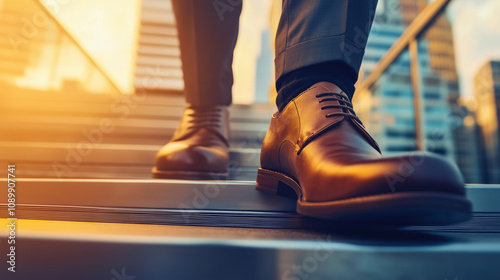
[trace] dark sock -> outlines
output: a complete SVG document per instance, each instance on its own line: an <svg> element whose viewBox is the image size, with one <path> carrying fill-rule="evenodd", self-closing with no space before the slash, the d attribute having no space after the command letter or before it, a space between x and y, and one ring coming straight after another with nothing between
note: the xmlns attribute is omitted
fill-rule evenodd
<svg viewBox="0 0 500 280"><path fill-rule="evenodd" d="M330 82L336 85L346 93L351 101L355 90L354 84L357 82L357 73L350 67L343 62L327 62L298 69L287 74L282 77L277 81L276 86L278 93L276 100L276 104L280 112L291 100L316 83L321 82Z"/></svg>

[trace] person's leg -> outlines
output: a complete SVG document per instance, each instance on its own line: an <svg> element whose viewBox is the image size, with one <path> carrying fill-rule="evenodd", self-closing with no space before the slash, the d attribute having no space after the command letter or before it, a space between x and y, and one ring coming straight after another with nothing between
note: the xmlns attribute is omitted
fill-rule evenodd
<svg viewBox="0 0 500 280"><path fill-rule="evenodd" d="M231 90L233 82L232 66L233 52L237 40L239 17L241 10L241 1L232 1L222 4L217 1L207 0L172 0L173 7L176 18L184 79L184 91L188 106L185 111L182 120L171 141L158 152L153 173L156 178L195 179L222 179L228 176L227 167L229 160L228 152L229 144L229 114L227 108L231 103Z"/></svg>
<svg viewBox="0 0 500 280"><path fill-rule="evenodd" d="M337 85L351 98L354 93L354 85L357 80L359 68L364 54L364 50L375 12L377 0L355 1L344 0L326 1L314 0L308 1L284 0L282 14L276 39L276 54L275 67L276 73L277 105L280 110L293 98L317 82L328 81Z"/></svg>
<svg viewBox="0 0 500 280"><path fill-rule="evenodd" d="M239 25L239 18L242 6L241 2L223 6L218 6L213 0L172 0L173 8L175 14L181 53L182 66L184 78L184 89L187 102L194 107L203 107L217 105L230 105L232 100L231 91L233 83L232 63L233 59L233 53L237 38Z"/></svg>
<svg viewBox="0 0 500 280"><path fill-rule="evenodd" d="M374 0L284 0L282 16L277 34L276 51L276 70L279 112L273 115L269 129L261 149L261 165L257 177L257 189L274 194L297 197L297 212L303 215L352 223L369 223L399 225L433 225L460 222L470 218L471 204L465 197L463 180L457 168L442 158L423 153L383 158L376 142L367 132L354 111L351 100L376 4Z"/></svg>

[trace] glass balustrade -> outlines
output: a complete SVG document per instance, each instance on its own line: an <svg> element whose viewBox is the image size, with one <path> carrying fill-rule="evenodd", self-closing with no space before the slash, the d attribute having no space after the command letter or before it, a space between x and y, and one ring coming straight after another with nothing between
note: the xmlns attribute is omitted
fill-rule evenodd
<svg viewBox="0 0 500 280"><path fill-rule="evenodd" d="M0 95L7 96L21 92L38 92L42 94L46 92L68 94L88 93L92 94L115 95L119 94L119 90L114 83L98 64L64 28L51 14L43 4L36 0L18 0L14 1L0 1Z"/></svg>

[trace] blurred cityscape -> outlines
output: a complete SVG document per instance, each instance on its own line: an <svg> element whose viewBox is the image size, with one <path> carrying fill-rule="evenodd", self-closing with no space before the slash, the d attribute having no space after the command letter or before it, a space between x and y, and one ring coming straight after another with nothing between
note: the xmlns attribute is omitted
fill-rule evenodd
<svg viewBox="0 0 500 280"><path fill-rule="evenodd" d="M474 80L475 93L464 93L460 87L457 71L452 25L445 12L433 24L418 41L418 52L423 124L425 150L444 156L458 165L467 183L481 183L485 184L500 183L500 153L498 124L500 119L500 61L489 61L477 73ZM389 67L370 89L370 95L355 101L356 108L370 132L378 142L384 154L389 155L416 150L415 116L410 71L410 56L407 50ZM368 41L360 75L360 81L369 74L411 22L427 6L428 0L380 0ZM257 66L257 84L268 82L269 72L265 71L265 65L270 61L260 60ZM261 58L273 55L266 40L263 40ZM255 94L257 101L265 100L263 87L259 86Z"/></svg>
<svg viewBox="0 0 500 280"><path fill-rule="evenodd" d="M500 119L500 61L491 60L484 64L474 77L474 93L462 91L457 70L452 26L446 12L442 14L418 41L418 67L419 71L425 150L441 155L455 162L462 172L467 183L500 183L500 133L498 127ZM123 88L82 45L76 37L50 14L63 7L45 7L36 0L0 1L0 83L2 99L19 91L40 94L50 93L95 94L114 96L123 94ZM144 92L174 96L179 100L183 84L175 22L169 1L143 0L138 2L141 8L137 18L136 46L133 58L134 66L131 73L132 94ZM405 51L370 88L370 95L356 101L358 113L386 155L416 150L415 116L409 52ZM427 6L427 0L380 0L379 5L368 42L360 76L360 80L368 76L380 60L413 20ZM273 103L272 40L273 34L268 27L259 34L260 50L255 58L253 105ZM22 139L4 135L2 141ZM3 116L6 121L13 117L5 112ZM3 129L7 133L10 128L6 125ZM275 21L270 11L271 23ZM161 145L160 139L153 144Z"/></svg>
<svg viewBox="0 0 500 280"><path fill-rule="evenodd" d="M235 76L234 103L230 108L229 180L155 180L151 175L157 153L175 132L185 108L183 75L175 20L170 0L0 0L0 165L4 167L0 174L4 226L0 228L0 244L17 236L20 245L11 246L2 259L11 265L18 256L17 279L290 279L497 279L500 260L500 131L500 0L380 0L369 37L362 29L357 39L368 42L353 103L357 114L380 145L385 155L424 150L441 155L456 163L465 178L467 197L473 204L473 217L470 221L452 225L399 227L335 222L298 215L296 200L255 191L255 182L260 161L260 151L272 114L276 112L273 61L273 42L283 0L244 0L233 68ZM404 40L416 24L421 23L420 29ZM216 3L240 3L236 0L212 0ZM402 162L400 174L410 170ZM430 211L438 204L430 199ZM445 211L436 217L453 215Z"/></svg>
<svg viewBox="0 0 500 280"><path fill-rule="evenodd" d="M433 24L418 41L418 62L422 107L422 118L425 150L444 156L451 160L455 161L468 183L499 183L500 162L498 141L499 137L498 123L500 114L499 109L500 91L498 62L491 61L487 63L476 74L474 95L461 93L457 71L452 26L445 12ZM367 112L360 112L371 132L378 141L385 154L413 151L417 149L415 141L415 117L410 72L410 56L406 50L384 73L371 88L370 105ZM427 4L427 0L404 0L394 1L380 1L381 8L376 15L367 46L362 69L362 76L367 76L404 30Z"/></svg>

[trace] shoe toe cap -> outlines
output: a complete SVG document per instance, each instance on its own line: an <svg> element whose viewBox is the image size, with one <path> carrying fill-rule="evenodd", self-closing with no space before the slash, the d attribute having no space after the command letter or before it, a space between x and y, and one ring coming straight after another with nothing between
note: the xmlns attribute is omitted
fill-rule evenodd
<svg viewBox="0 0 500 280"><path fill-rule="evenodd" d="M228 164L228 157L226 149L219 147L189 146L183 143L171 142L162 148L158 153L156 159L156 167L158 170L193 171L220 172L225 172Z"/></svg>
<svg viewBox="0 0 500 280"><path fill-rule="evenodd" d="M428 153L412 153L404 156L394 157L384 159L384 171L379 179L382 184L387 186L392 192L407 191L436 191L464 195L465 191L463 178L460 172L456 166L447 160L439 156Z"/></svg>
<svg viewBox="0 0 500 280"><path fill-rule="evenodd" d="M457 167L443 158L427 153L413 153L402 156L381 158L346 165L341 168L323 165L314 176L309 176L310 180L307 185L312 186L303 190L306 201L328 201L399 192L437 192L460 195L464 195L465 191L463 179Z"/></svg>

